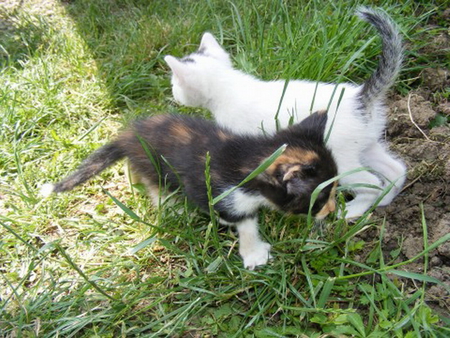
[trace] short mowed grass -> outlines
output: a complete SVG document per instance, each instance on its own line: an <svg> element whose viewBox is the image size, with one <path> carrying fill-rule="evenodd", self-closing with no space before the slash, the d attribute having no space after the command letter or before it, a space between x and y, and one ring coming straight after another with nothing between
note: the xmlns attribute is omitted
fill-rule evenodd
<svg viewBox="0 0 450 338"><path fill-rule="evenodd" d="M405 69L394 90L406 93L421 67L414 62L423 43L417 39L430 14L439 9L438 4L419 5L413 1L304 1L135 0L9 1L0 11L0 337L416 337L444 337L450 335L448 319L433 312L424 300L426 288L440 281L427 276L427 252L449 238L428 246L427 227L423 220L424 251L409 261L398 262L396 252L384 252L382 242L384 223L365 216L350 224L334 215L318 226L304 217L283 215L263 209L260 214L261 234L273 247L273 262L252 272L244 269L238 253L236 233L190 207L182 198L155 208L139 186L131 187L125 175L126 167L120 163L74 191L44 199L38 196L39 185L65 177L91 152L102 145L136 117L165 113L208 115L206 111L177 106L171 98L170 75L162 57L167 54L182 56L196 49L203 31L213 32L233 57L236 67L265 79L304 78L325 81L363 81L373 70L381 47L375 31L352 14L359 4L382 6L399 23L408 45ZM424 274L412 274L401 267L421 258ZM374 230L379 235L370 242L357 239L360 232ZM346 203L340 194L339 204Z"/></svg>

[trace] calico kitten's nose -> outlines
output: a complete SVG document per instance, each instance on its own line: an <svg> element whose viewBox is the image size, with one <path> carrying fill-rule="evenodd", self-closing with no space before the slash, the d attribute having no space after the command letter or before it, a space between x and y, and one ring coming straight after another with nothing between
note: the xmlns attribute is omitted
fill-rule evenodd
<svg viewBox="0 0 450 338"><path fill-rule="evenodd" d="M333 186L330 193L329 198L325 205L322 208L315 216L315 218L320 219L318 220L323 219L330 213L334 212L336 209L336 201L335 203L336 190L338 182L337 181L333 183Z"/></svg>

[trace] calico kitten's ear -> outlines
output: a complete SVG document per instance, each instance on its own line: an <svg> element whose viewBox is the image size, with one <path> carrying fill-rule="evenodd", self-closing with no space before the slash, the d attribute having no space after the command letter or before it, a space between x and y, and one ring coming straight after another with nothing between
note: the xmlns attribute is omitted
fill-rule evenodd
<svg viewBox="0 0 450 338"><path fill-rule="evenodd" d="M296 195L305 190L306 186L305 178L315 176L316 172L316 167L312 164L291 164L288 166L281 166L284 168L281 168L283 172L282 179L283 183L286 187L287 193L292 195Z"/></svg>
<svg viewBox="0 0 450 338"><path fill-rule="evenodd" d="M171 69L174 76L175 76L181 81L182 81L187 72L186 66L180 61L176 58L170 55L168 55L164 57L165 61Z"/></svg>
<svg viewBox="0 0 450 338"><path fill-rule="evenodd" d="M299 175L301 171L301 165L299 164L296 164L292 165L288 166L290 167L282 166L283 167L287 168L281 171L283 171L282 176L282 181L285 182L286 182L294 178L294 177Z"/></svg>
<svg viewBox="0 0 450 338"><path fill-rule="evenodd" d="M327 110L322 110L324 111L319 111L314 113L310 115L299 123L298 126L303 129L304 129L307 134L307 137L311 137L315 136L323 140L324 138L325 130L328 117Z"/></svg>

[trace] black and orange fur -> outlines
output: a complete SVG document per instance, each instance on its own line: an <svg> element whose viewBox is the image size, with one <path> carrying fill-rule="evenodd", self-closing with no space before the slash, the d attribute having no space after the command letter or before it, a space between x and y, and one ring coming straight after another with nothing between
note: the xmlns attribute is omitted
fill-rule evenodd
<svg viewBox="0 0 450 338"><path fill-rule="evenodd" d="M273 136L259 136L237 135L204 119L178 115L159 115L136 121L132 127L118 136L114 141L100 148L85 160L74 173L53 186L52 191L57 193L70 190L96 175L117 161L125 157L129 159L132 172L142 179L150 189L156 190L160 181L169 192L181 187L189 200L204 211L208 211L208 200L205 179L206 152L210 155L210 169L212 193L214 197L238 184L281 145L288 144L285 152L263 173L240 188L242 192L250 196L261 195L272 205L283 211L296 214L308 212L311 193L321 183L337 175L336 165L330 152L324 144L323 137L327 114L315 113L300 123L279 132ZM254 217L256 210L240 211L233 210L231 202L226 199L214 206L220 217L227 222L233 223L249 217ZM322 190L312 209L313 213L321 218L335 209L331 185Z"/></svg>
<svg viewBox="0 0 450 338"><path fill-rule="evenodd" d="M209 205L205 175L207 156L209 152L210 187L211 186L213 198L239 184L277 149L286 143L286 149L265 171L231 193L214 205L222 223L235 225L239 235L239 252L246 268L253 269L257 266L266 264L270 258L270 244L262 241L258 233L257 213L260 206L273 207L289 213L305 213L309 212L311 194L319 184L337 175L336 164L330 152L326 147L323 140L327 114L315 113L299 123L272 136L237 135L205 119L173 115L160 115L137 121L130 129L120 134L116 139L97 150L83 162L75 172L57 184L44 185L42 193L46 195L70 190L102 171L124 157L128 158L133 175L146 184L152 196L158 196L159 191L169 193L181 188L190 202L204 211L209 211ZM316 217L323 218L335 209L334 193L337 182L322 189L311 210Z"/></svg>

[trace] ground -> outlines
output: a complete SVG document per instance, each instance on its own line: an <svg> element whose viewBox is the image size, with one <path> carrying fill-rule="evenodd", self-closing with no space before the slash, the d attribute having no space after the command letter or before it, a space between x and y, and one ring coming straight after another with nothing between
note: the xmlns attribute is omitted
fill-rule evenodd
<svg viewBox="0 0 450 338"><path fill-rule="evenodd" d="M450 232L450 129L448 124L438 122L450 119L450 103L447 98L450 84L450 70L439 66L423 69L418 76L416 89L410 92L406 96L394 95L389 100L389 111L386 137L393 152L398 154L406 163L408 170L408 178L401 193L388 207L377 209L373 217L385 218L386 226L383 241L386 258L394 258L399 261L411 259L424 249L424 233L422 215L426 221L428 245ZM446 242L429 253L429 274L450 286L450 243ZM435 285L428 289L427 302L437 310L450 314L450 295L444 286ZM450 38L448 34L443 33L433 38L434 42L422 51L428 55L434 55L438 62L444 61L448 56L450 45ZM450 9L436 15L430 22L430 26L443 21L448 22L450 15ZM407 266L409 271L423 273L423 264L421 260ZM379 235L376 233L365 233L365 237Z"/></svg>
<svg viewBox="0 0 450 338"><path fill-rule="evenodd" d="M450 129L447 124L433 127L438 115L448 117L450 113L450 103L435 93L450 85L450 71L445 69L430 69L423 70L421 76L422 82L418 89L409 93L407 97L398 96L391 98L389 105L389 121L386 135L391 145L391 150L403 158L408 168L408 179L401 193L392 204L385 208L379 208L373 216L386 218L386 229L383 240L385 247L387 257L401 245L401 250L397 260L403 260L412 258L424 249L423 237L422 212L425 219L428 231L428 244L433 243L446 234L450 233ZM450 285L450 243L447 242L429 253L429 275L437 278L445 283ZM449 314L450 308L450 298L443 286L434 286L429 289L428 296L428 301ZM423 266L419 260L408 266L408 270L423 273Z"/></svg>

